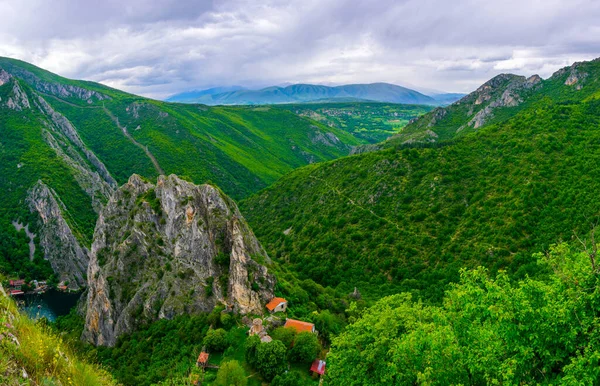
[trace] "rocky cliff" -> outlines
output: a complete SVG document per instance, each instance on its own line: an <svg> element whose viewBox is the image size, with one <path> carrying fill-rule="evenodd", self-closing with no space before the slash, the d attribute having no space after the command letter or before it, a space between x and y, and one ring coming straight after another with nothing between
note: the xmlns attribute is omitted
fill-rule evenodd
<svg viewBox="0 0 600 386"><path fill-rule="evenodd" d="M118 336L131 330L139 323L148 322L161 318L171 318L178 314L209 311L221 303L237 313L262 313L264 303L273 296L274 279L263 264L268 262L268 257L243 218L232 200L211 185L197 186L173 176L161 176L155 185L135 175L114 194L100 214L94 236L88 273L88 297L84 339L98 345L114 345Z"/></svg>
<svg viewBox="0 0 600 386"><path fill-rule="evenodd" d="M65 207L54 192L42 182L38 181L28 192L27 201L32 212L38 213L40 219L38 232L40 245L44 252L44 256L50 263L53 269L61 281L67 282L70 288L77 289L87 284L86 274L89 260L87 248L81 246L64 218Z"/></svg>

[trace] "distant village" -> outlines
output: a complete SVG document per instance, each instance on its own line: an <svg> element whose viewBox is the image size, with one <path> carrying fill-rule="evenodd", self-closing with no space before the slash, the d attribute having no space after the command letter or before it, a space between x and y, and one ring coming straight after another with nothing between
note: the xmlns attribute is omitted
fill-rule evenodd
<svg viewBox="0 0 600 386"><path fill-rule="evenodd" d="M33 280L28 283L23 279L15 279L9 280L8 287L10 296L18 296L28 294L42 294L52 288L47 281L43 281ZM59 282L55 289L62 292L70 292L75 291L68 287L68 283L64 282Z"/></svg>

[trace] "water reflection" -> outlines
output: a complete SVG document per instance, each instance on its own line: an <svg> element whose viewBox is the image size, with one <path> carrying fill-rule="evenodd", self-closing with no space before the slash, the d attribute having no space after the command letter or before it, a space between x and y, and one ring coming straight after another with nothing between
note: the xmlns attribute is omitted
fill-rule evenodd
<svg viewBox="0 0 600 386"><path fill-rule="evenodd" d="M21 304L21 309L31 318L35 320L44 317L50 321L54 321L58 316L67 315L76 304L81 294L79 293L68 293L60 292L52 289L42 294L30 294L19 297L18 300Z"/></svg>

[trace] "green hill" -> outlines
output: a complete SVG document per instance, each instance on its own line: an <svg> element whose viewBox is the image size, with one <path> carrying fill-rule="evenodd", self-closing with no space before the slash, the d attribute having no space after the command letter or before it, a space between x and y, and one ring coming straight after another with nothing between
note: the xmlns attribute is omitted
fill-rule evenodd
<svg viewBox="0 0 600 386"><path fill-rule="evenodd" d="M294 270L321 283L351 290L354 286L373 297L404 290L432 299L441 299L445 283L457 281L460 268L482 265L495 269L506 269L518 277L538 270L530 260L531 253L545 250L550 243L573 238L575 232L583 238L598 219L600 200L595 193L600 187L600 84L600 61L576 64L558 72L538 89L533 90L531 100L522 95L523 103L494 113L497 119L476 129L472 128L458 136L451 136L448 127L460 127L466 119L450 125L451 111L444 120L435 122L426 130L447 135L445 141L396 144L390 149L348 157L296 170L273 185L241 203L242 211L271 255ZM416 121L433 122L435 110ZM464 107L462 102L449 107L450 111ZM503 118L500 111L510 111Z"/></svg>
<svg viewBox="0 0 600 386"><path fill-rule="evenodd" d="M30 277L47 277L49 267L42 259L39 216L30 214L30 208L39 212L48 206L33 203L29 191L39 180L43 191L46 187L74 235L84 246L89 244L99 209L118 185L123 184L134 172L152 180L159 174L176 174L198 183L213 182L234 198L242 198L267 186L294 168L347 155L352 146L365 142L340 129L329 127L284 110L267 107L212 107L160 102L125 93L96 83L66 79L21 61L0 57L0 188L3 193L0 202L0 271L24 274ZM36 251L31 257L26 232L16 230L13 224L29 225L29 230L35 234Z"/></svg>

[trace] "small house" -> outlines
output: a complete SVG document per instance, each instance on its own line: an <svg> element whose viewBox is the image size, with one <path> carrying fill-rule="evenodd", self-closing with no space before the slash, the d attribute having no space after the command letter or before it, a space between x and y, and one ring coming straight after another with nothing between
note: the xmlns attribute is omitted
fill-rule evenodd
<svg viewBox="0 0 600 386"><path fill-rule="evenodd" d="M260 340L261 340L262 343L267 343L272 342L272 338L268 335L263 335L265 336L262 336Z"/></svg>
<svg viewBox="0 0 600 386"><path fill-rule="evenodd" d="M206 366L208 363L209 357L209 353L208 353L203 350L199 355L198 359L197 360L197 367L206 367Z"/></svg>
<svg viewBox="0 0 600 386"><path fill-rule="evenodd" d="M316 359L315 360L311 366L310 371L321 376L325 373L326 362L324 360Z"/></svg>
<svg viewBox="0 0 600 386"><path fill-rule="evenodd" d="M266 307L269 311L271 313L281 312L285 312L287 308L288 303L286 299L278 297L274 297L270 302L266 304Z"/></svg>
<svg viewBox="0 0 600 386"><path fill-rule="evenodd" d="M19 290L15 289L11 289L10 292L10 296L22 295L25 293L22 290L18 289Z"/></svg>
<svg viewBox="0 0 600 386"><path fill-rule="evenodd" d="M21 290L23 285L25 284L25 280L19 279L17 280L11 280L9 281L9 285L12 289L17 290Z"/></svg>
<svg viewBox="0 0 600 386"><path fill-rule="evenodd" d="M298 333L303 332L307 332L316 333L314 324L297 320L291 319L286 319L286 322L284 326L286 328L291 328L295 329Z"/></svg>

